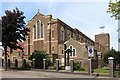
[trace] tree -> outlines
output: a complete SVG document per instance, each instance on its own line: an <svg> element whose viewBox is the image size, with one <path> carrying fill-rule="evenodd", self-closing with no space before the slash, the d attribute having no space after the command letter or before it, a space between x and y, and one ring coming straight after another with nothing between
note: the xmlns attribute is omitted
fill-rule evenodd
<svg viewBox="0 0 120 80"><path fill-rule="evenodd" d="M115 65L120 64L120 52L115 51L117 50L112 49L111 50L106 53L105 52L104 59L103 60L105 64L108 64L109 63L108 60L109 57L113 57L114 59L114 63Z"/></svg>
<svg viewBox="0 0 120 80"><path fill-rule="evenodd" d="M115 20L119 19L118 15L120 12L120 1L118 0L114 0L117 2L113 2L110 0L108 7L109 7L107 13L108 13L112 14L111 17L115 17Z"/></svg>
<svg viewBox="0 0 120 80"><path fill-rule="evenodd" d="M33 60L31 59L35 58L35 68L40 69L44 68L43 67L43 60L45 57L46 61L46 66L47 68L50 64L51 63L50 58L46 53L46 51L41 51L35 50L29 58L29 60Z"/></svg>
<svg viewBox="0 0 120 80"><path fill-rule="evenodd" d="M112 0L110 0L108 7L109 7L107 13L113 14L110 16L115 18L115 20L120 20L120 0L115 0L115 2L112 2ZM120 38L119 37L118 42L120 42ZM119 31L120 29L116 30Z"/></svg>
<svg viewBox="0 0 120 80"><path fill-rule="evenodd" d="M23 12L18 10L18 8L14 9L12 10L14 11L7 10L6 9L5 14L6 15L2 16L2 45L5 51L5 71L7 68L7 47L9 47L13 49L16 49L17 47L18 41L23 42L21 41L25 40L25 35L27 35L27 33L29 30L23 26L25 26L25 21L24 23L25 16L23 15L24 13ZM19 48L21 48L20 45Z"/></svg>

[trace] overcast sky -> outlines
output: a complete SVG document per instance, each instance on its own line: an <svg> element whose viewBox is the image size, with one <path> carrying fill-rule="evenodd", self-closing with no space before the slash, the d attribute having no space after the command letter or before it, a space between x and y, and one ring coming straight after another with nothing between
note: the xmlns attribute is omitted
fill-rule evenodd
<svg viewBox="0 0 120 80"><path fill-rule="evenodd" d="M112 18L110 18L110 14L106 13L106 12L108 8L108 4L109 0L76 0L70 0L69 2L66 0L60 1L60 0L56 2L53 0L50 2L47 1L47 0L39 2L36 0L30 0L33 2L25 2L25 0L20 2L10 2L13 0L9 0L9 3L7 0L3 0L5 1L2 1L2 10L0 10L2 14L0 14L0 15L4 15L4 11L7 10L11 10L16 7L20 8L18 9L22 11L23 11L25 16L26 16L26 20L25 18L26 24L28 20L33 19L31 18L35 16L34 15L38 12L38 9L40 9L40 13L47 15L51 14L53 17L54 18L58 18L62 20L64 22L69 25L73 28L77 28L78 29L93 40L94 40L94 36L97 34L100 34L100 30L99 27L103 25L104 26L105 26L104 32L110 34L110 47L112 47L118 50L118 44L117 40L118 36L117 30L118 26L118 22Z"/></svg>

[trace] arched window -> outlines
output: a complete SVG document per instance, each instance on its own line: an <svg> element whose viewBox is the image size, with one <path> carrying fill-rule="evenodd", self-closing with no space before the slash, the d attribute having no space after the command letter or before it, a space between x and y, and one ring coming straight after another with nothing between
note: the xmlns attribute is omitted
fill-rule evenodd
<svg viewBox="0 0 120 80"><path fill-rule="evenodd" d="M37 37L39 40L40 36L40 23L41 22L37 21Z"/></svg>
<svg viewBox="0 0 120 80"><path fill-rule="evenodd" d="M36 26L34 24L34 39L36 39Z"/></svg>
<svg viewBox="0 0 120 80"><path fill-rule="evenodd" d="M54 30L52 30L52 38L54 38Z"/></svg>
<svg viewBox="0 0 120 80"><path fill-rule="evenodd" d="M67 34L67 40L70 39L70 31L68 29Z"/></svg>
<svg viewBox="0 0 120 80"><path fill-rule="evenodd" d="M72 56L72 52L70 52L70 56ZM71 51L72 50L72 46L70 46Z"/></svg>
<svg viewBox="0 0 120 80"><path fill-rule="evenodd" d="M64 40L64 28L62 26L60 34L61 32L60 36L61 34L61 40Z"/></svg>
<svg viewBox="0 0 120 80"><path fill-rule="evenodd" d="M41 24L41 38L43 38L43 24Z"/></svg>
<svg viewBox="0 0 120 80"><path fill-rule="evenodd" d="M73 56L75 56L75 49L73 49Z"/></svg>

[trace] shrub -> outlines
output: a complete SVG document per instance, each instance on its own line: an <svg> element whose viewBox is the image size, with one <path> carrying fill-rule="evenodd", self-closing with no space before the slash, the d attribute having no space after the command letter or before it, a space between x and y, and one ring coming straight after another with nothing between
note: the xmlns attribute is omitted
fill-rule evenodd
<svg viewBox="0 0 120 80"><path fill-rule="evenodd" d="M26 68L32 68L27 62L26 64Z"/></svg>
<svg viewBox="0 0 120 80"><path fill-rule="evenodd" d="M80 67L78 62L74 62L74 70L78 70L79 68Z"/></svg>
<svg viewBox="0 0 120 80"><path fill-rule="evenodd" d="M29 60L33 60L31 59L35 58L35 68L40 69L44 68L43 67L43 61L44 57L46 60L46 69L51 63L50 58L46 53L46 51L39 51L35 50L32 54L33 55L29 56Z"/></svg>
<svg viewBox="0 0 120 80"><path fill-rule="evenodd" d="M74 70L85 71L85 69L81 67L81 63L75 62L74 63Z"/></svg>
<svg viewBox="0 0 120 80"><path fill-rule="evenodd" d="M48 69L52 70L56 70L56 65L55 65L48 67Z"/></svg>
<svg viewBox="0 0 120 80"><path fill-rule="evenodd" d="M56 65L55 65L48 67L48 69L52 70L56 70ZM59 70L63 70L64 68L63 69L61 65L59 65Z"/></svg>
<svg viewBox="0 0 120 80"><path fill-rule="evenodd" d="M81 67L77 70L81 71L85 71L85 69Z"/></svg>

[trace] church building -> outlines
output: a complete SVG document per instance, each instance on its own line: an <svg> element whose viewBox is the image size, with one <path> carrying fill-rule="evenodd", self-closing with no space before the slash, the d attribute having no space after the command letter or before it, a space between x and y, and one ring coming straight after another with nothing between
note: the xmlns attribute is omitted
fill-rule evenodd
<svg viewBox="0 0 120 80"><path fill-rule="evenodd" d="M77 60L75 61L80 61L85 63L85 62L87 63L82 66L84 66L88 63L86 62L88 58L87 51L87 46L94 46L94 41L92 40L80 31L79 30L75 28L75 29L71 27L59 19L57 17L56 19L52 18L52 15L44 15L38 12L30 21L29 19L27 26L26 24L26 28L30 29L29 35L26 36L26 41L24 41L24 55L32 55L32 52L34 52L34 50L39 50L39 51L43 50L48 52L47 53L50 57L52 62L55 62L55 58L56 60L57 58L61 60L64 59L64 50L65 52L64 44L68 45L67 46L67 48L69 48L73 51L70 54L70 58ZM83 58L86 59L84 62Z"/></svg>

